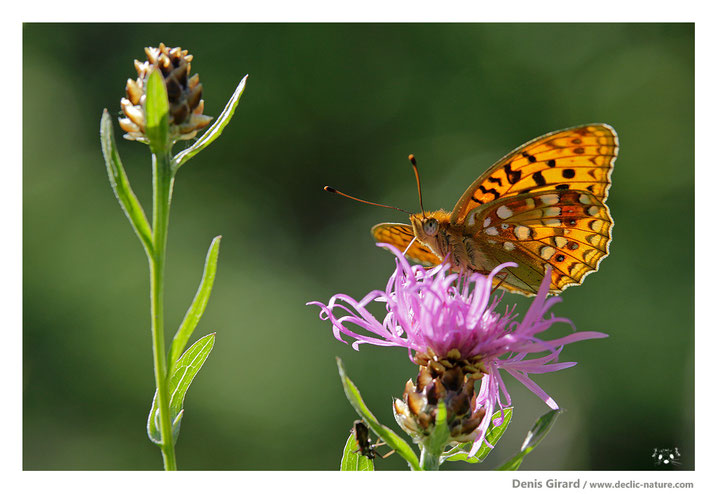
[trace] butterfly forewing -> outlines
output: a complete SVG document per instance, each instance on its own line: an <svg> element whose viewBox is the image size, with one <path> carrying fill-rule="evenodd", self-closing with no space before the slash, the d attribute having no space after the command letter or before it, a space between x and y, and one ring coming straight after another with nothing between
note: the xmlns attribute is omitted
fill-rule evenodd
<svg viewBox="0 0 718 494"><path fill-rule="evenodd" d="M470 211L480 206L502 198L518 195L523 193L550 190L581 190L589 192L601 201L606 198L610 184L610 174L617 154L618 138L613 128L605 124L590 124L550 133L524 144L501 159L480 176L466 191L459 200L452 211L451 221L455 224L462 222Z"/></svg>
<svg viewBox="0 0 718 494"><path fill-rule="evenodd" d="M396 246L402 253L411 243L411 247L406 251L405 256L412 261L427 266L433 266L441 263L441 260L427 247L417 241L411 242L415 239L413 229L410 225L398 223L382 223L376 225L372 228L371 232L377 242L382 243L386 243Z"/></svg>

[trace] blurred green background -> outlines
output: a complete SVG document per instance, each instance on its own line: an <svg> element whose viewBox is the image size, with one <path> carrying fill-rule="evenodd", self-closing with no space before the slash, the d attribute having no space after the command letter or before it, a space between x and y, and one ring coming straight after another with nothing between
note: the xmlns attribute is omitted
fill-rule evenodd
<svg viewBox="0 0 718 494"><path fill-rule="evenodd" d="M212 236L223 234L218 274L210 304L194 336L217 332L216 347L188 393L177 452L180 469L336 470L355 413L343 396L334 358L340 356L368 404L385 424L392 426L391 400L417 372L403 349L363 347L360 353L334 339L330 327L307 302L342 292L359 298L371 289L384 287L393 266L392 257L373 245L368 228L381 221L406 221L402 213L361 205L321 191L326 183L363 198L417 210L416 186L406 156L415 153L421 167L426 209L449 208L480 173L515 146L546 132L583 123L608 122L618 131L621 146L608 203L616 223L610 255L581 287L568 288L554 313L571 318L579 330L605 331L612 337L565 347L561 360L580 362L575 368L534 378L566 411L539 450L526 458L524 469L653 470L652 448L679 448L684 470L694 467L694 27L689 24L25 24L23 42L24 268L24 469L159 469L160 451L146 438L145 423L154 388L150 347L147 261L109 186L99 144L99 121L105 106L116 118L126 79L134 76L133 59L144 60L143 47L161 42L189 49L204 86L205 114L217 116L243 75L251 74L237 113L221 138L181 170L176 180L168 250L167 331L170 338L192 299ZM513 379L506 378L516 409L513 425L483 468L492 468L516 451L534 420L548 408ZM120 139L120 152L135 191L150 212L150 164L147 146ZM399 454L377 462L377 469L405 469ZM504 302L526 308L528 299L506 294Z"/></svg>

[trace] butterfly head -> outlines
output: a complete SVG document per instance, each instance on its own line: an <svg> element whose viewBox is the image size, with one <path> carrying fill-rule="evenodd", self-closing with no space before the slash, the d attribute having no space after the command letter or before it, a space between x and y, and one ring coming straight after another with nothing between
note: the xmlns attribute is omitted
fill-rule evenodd
<svg viewBox="0 0 718 494"><path fill-rule="evenodd" d="M442 229L447 227L449 214L444 211L436 211L434 212L418 213L410 215L410 221L414 230L414 234L420 242L429 245L435 245L437 236Z"/></svg>
<svg viewBox="0 0 718 494"><path fill-rule="evenodd" d="M434 236L438 233L439 227L439 221L434 218L427 218L423 223L423 229L425 234L429 236Z"/></svg>
<svg viewBox="0 0 718 494"><path fill-rule="evenodd" d="M427 218L422 218L421 224L421 228L423 232L423 234L429 237L434 237L438 233L439 227L439 223L437 219L432 217Z"/></svg>

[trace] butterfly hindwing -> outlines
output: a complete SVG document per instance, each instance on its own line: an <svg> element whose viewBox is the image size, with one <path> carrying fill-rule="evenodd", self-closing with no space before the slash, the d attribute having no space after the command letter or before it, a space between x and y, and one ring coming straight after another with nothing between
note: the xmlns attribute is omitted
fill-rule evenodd
<svg viewBox="0 0 718 494"><path fill-rule="evenodd" d="M469 187L456 204L452 212L451 220L453 224L458 224L464 220L469 212L479 206L487 204L498 199L518 195L523 193L556 190L581 190L589 192L600 201L605 200L610 186L610 176L618 149L618 138L612 127L606 124L589 124L550 133L530 141L511 152L497 162L484 173Z"/></svg>
<svg viewBox="0 0 718 494"><path fill-rule="evenodd" d="M587 274L598 269L599 262L607 255L611 236L612 221L607 206L600 200L588 192L568 190L549 190L522 194L497 200L471 213L466 222L468 230L484 255L497 264L512 261L520 265L516 268L508 268L509 275L504 283L516 291L535 293L548 265L552 266L552 281L550 289L554 294L571 285L579 284Z"/></svg>
<svg viewBox="0 0 718 494"><path fill-rule="evenodd" d="M410 225L398 223L382 223L376 225L372 228L371 232L377 242L382 243L387 243L393 245L403 252L414 239L414 234L413 229ZM412 261L427 266L433 266L441 263L440 259L426 246L415 240L405 255Z"/></svg>

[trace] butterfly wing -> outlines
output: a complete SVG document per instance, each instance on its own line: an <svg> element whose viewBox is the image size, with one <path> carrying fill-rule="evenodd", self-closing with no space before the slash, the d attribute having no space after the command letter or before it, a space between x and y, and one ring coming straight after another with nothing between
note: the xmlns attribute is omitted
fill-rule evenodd
<svg viewBox="0 0 718 494"><path fill-rule="evenodd" d="M553 132L537 138L517 148L499 160L477 179L465 192L454 207L451 217L452 224L460 224L473 209L501 198L519 195L523 193L551 190L580 190L588 192L602 202L606 199L610 185L610 176L618 150L618 138L612 126L600 123L584 125Z"/></svg>
<svg viewBox="0 0 718 494"><path fill-rule="evenodd" d="M511 261L518 263L519 267L506 270L501 288L530 295L537 291L547 266L552 266L551 293L558 293L568 286L580 284L587 274L598 269L599 262L607 255L613 221L605 203L610 185L610 177L618 150L618 138L613 128L606 124L588 124L546 134L519 147L498 161L476 180L459 199L452 212L451 223L465 228L489 263L494 265Z"/></svg>
<svg viewBox="0 0 718 494"><path fill-rule="evenodd" d="M554 190L526 193L497 200L474 212L468 217L466 231L474 241L477 249L492 266L511 261L520 264L515 268L506 268L502 288L530 295L536 293L548 266L552 266L550 293L558 293L568 286L580 284L587 274L598 269L600 261L608 255L612 223L608 208L601 200L586 191Z"/></svg>
<svg viewBox="0 0 718 494"><path fill-rule="evenodd" d="M382 223L374 226L370 231L378 243L387 243L393 245L403 252L411 244L411 246L406 252L405 256L412 261L427 266L433 266L441 263L441 259L437 256L426 246L421 243L417 240L411 243L414 239L414 234L412 226L406 224L396 223Z"/></svg>

